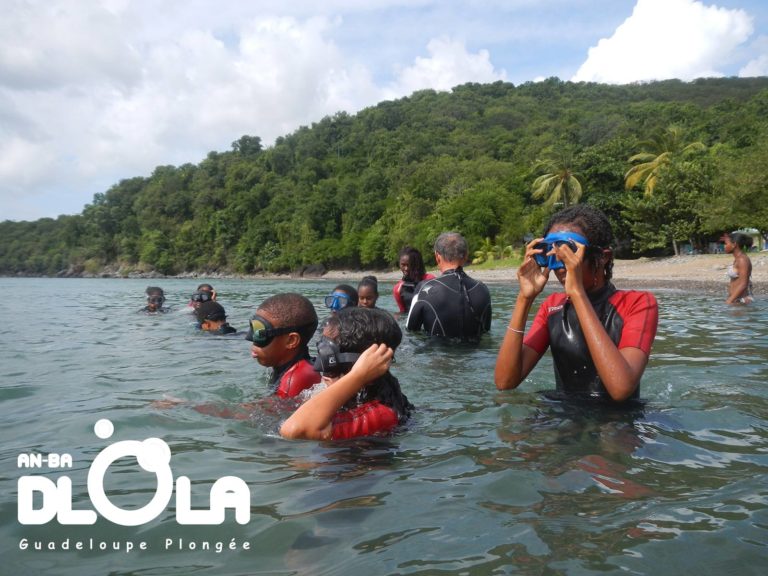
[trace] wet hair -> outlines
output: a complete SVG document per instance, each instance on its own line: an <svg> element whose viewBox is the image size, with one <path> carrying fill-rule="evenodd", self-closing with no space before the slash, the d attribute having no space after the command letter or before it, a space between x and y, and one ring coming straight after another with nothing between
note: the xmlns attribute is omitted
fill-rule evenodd
<svg viewBox="0 0 768 576"><path fill-rule="evenodd" d="M398 261L404 256L408 256L409 268L409 277L406 279L417 283L423 279L426 274L426 270L421 252L415 248L410 246L406 246L399 252Z"/></svg>
<svg viewBox="0 0 768 576"><path fill-rule="evenodd" d="M215 291L211 284L207 283L203 283L199 285L198 286L196 290L197 292L204 291L209 292L213 292Z"/></svg>
<svg viewBox="0 0 768 576"><path fill-rule="evenodd" d="M434 246L434 251L442 257L447 262L457 262L466 260L468 253L468 246L465 238L460 234L456 232L444 232L437 237Z"/></svg>
<svg viewBox="0 0 768 576"><path fill-rule="evenodd" d="M349 296L349 307L356 307L358 304L358 297L357 290L353 286L346 284L338 284L333 290L333 292L343 292Z"/></svg>
<svg viewBox="0 0 768 576"><path fill-rule="evenodd" d="M318 318L315 308L307 298L297 293L281 293L272 296L263 301L258 309L266 312L276 320L276 327L294 326L302 328L296 331L300 336L302 345L307 345L317 329L318 325Z"/></svg>
<svg viewBox="0 0 768 576"><path fill-rule="evenodd" d="M384 343L395 351L402 341L402 330L392 315L387 311L371 308L348 307L331 316L324 322L323 332L338 345L340 352L362 353L372 345ZM395 410L401 423L409 417L413 407L401 390L398 380L388 370L384 375L361 389L359 400L363 402L377 400Z"/></svg>
<svg viewBox="0 0 768 576"><path fill-rule="evenodd" d="M732 243L737 245L743 250L747 250L752 247L753 243L753 239L750 235L740 232L732 232L724 234L729 237Z"/></svg>
<svg viewBox="0 0 768 576"><path fill-rule="evenodd" d="M614 238L611 224L603 212L586 204L577 204L559 211L552 216L545 228L544 235L548 234L551 228L558 224L572 224L579 227L589 242L590 247L611 248ZM602 254L594 250L587 250L587 257L593 269L596 270ZM611 256L605 263L604 268L606 282L612 277L613 260Z"/></svg>
<svg viewBox="0 0 768 576"><path fill-rule="evenodd" d="M366 286L371 287L375 295L377 296L379 295L378 288L378 282L376 276L369 275L362 278L358 285L358 292L360 288Z"/></svg>
<svg viewBox="0 0 768 576"><path fill-rule="evenodd" d="M162 296L164 299L164 292L162 288L154 286L148 286L145 291L145 292L148 297L153 296Z"/></svg>
<svg viewBox="0 0 768 576"><path fill-rule="evenodd" d="M212 300L201 303L195 310L198 322L211 321L226 321L226 313L224 307L220 304Z"/></svg>

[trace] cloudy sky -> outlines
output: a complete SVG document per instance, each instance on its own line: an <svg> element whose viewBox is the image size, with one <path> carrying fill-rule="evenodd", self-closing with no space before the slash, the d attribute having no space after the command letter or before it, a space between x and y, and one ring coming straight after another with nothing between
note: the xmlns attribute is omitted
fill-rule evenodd
<svg viewBox="0 0 768 576"><path fill-rule="evenodd" d="M762 0L560 0L0 0L0 220L27 220L81 212L85 204L123 178L149 175L157 165L198 163L211 151L225 151L243 134L259 136L267 146L280 136L342 110L352 112L426 88L448 90L456 84L502 80L518 84L553 76L566 80L618 83L673 78L687 80L707 76L768 76L768 2Z"/></svg>

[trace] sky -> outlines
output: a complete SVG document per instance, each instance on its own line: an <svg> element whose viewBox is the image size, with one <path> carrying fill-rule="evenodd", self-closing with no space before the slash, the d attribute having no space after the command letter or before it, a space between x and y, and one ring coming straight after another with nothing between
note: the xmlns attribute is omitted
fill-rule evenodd
<svg viewBox="0 0 768 576"><path fill-rule="evenodd" d="M226 152L241 135L259 136L266 147L278 138L342 110L352 114L385 100L401 98L421 89L448 91L457 84L503 81L517 85L555 76L567 80L616 84L676 78L768 76L768 1L759 0L553 0L0 0L0 220L26 220L80 213L93 198L126 177L149 176L157 165L197 164L212 151Z"/></svg>

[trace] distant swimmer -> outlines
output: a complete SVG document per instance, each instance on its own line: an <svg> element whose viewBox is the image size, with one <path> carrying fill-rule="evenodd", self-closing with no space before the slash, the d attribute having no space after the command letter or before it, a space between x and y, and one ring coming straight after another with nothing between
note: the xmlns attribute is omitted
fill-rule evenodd
<svg viewBox="0 0 768 576"><path fill-rule="evenodd" d="M752 236L739 232L724 233L721 239L724 243L725 252L733 255L734 262L728 267L727 276L729 280L727 304L748 304L754 301L751 278L752 270L752 263L746 252L753 244Z"/></svg>
<svg viewBox="0 0 768 576"><path fill-rule="evenodd" d="M516 388L537 364L547 349L551 348L555 374L556 390L549 396L559 399L583 399L617 403L639 398L639 384L648 360L657 329L658 309L654 296L650 292L617 290L611 282L613 261L611 225L603 212L582 204L564 209L552 216L542 238L536 238L527 245L524 260L517 272L519 292L496 362L495 385L502 390ZM564 292L552 293L544 300L527 332L525 326L529 312L536 298L545 288L552 271L564 288Z"/></svg>
<svg viewBox="0 0 768 576"><path fill-rule="evenodd" d="M194 293L190 296L189 306L195 309L203 303L216 300L217 294L210 283L204 283L199 285Z"/></svg>
<svg viewBox="0 0 768 576"><path fill-rule="evenodd" d="M146 288L147 304L141 311L148 314L156 314L169 312L170 308L164 307L165 297L163 289L159 287L151 286Z"/></svg>
<svg viewBox="0 0 768 576"><path fill-rule="evenodd" d="M220 335L234 334L238 331L228 323L226 313L224 307L219 303L212 301L208 301L200 304L195 311L199 326L201 330L209 333Z"/></svg>

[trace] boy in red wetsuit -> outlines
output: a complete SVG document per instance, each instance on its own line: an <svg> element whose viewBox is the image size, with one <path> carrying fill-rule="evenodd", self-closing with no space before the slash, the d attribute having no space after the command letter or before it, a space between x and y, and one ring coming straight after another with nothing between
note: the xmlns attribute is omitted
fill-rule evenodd
<svg viewBox="0 0 768 576"><path fill-rule="evenodd" d="M251 341L251 356L263 366L273 368L270 383L273 391L278 397L285 398L293 397L320 381L320 375L314 369L309 357L308 344L317 329L318 319L314 306L306 297L296 293L283 293L267 298L259 307L251 319L246 339Z"/></svg>
<svg viewBox="0 0 768 576"><path fill-rule="evenodd" d="M395 351L402 338L402 331L393 316L385 311L373 308L350 307L345 308L330 316L323 327L323 335L317 346L318 354L314 368L322 373L326 388L315 394L295 411L281 426L280 432L285 438L328 440L344 439L388 433L407 420L413 407L401 390L398 381L388 370Z"/></svg>
<svg viewBox="0 0 768 576"><path fill-rule="evenodd" d="M292 398L320 381L321 376L314 368L309 355L308 344L317 329L318 318L312 303L302 295L294 293L283 293L268 298L259 307L250 320L248 332L245 338L251 342L251 356L264 366L272 368L270 382L272 394L280 398ZM258 401L223 407L216 404L203 404L192 407L198 412L224 418L247 419L255 409L269 407L263 399ZM152 403L155 408L170 408L187 402L170 396Z"/></svg>

